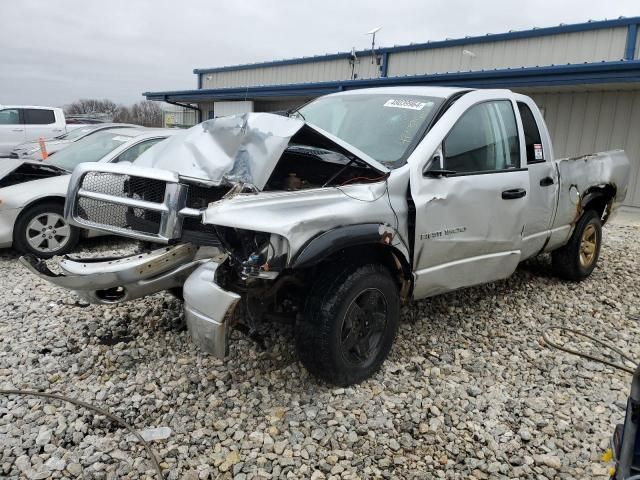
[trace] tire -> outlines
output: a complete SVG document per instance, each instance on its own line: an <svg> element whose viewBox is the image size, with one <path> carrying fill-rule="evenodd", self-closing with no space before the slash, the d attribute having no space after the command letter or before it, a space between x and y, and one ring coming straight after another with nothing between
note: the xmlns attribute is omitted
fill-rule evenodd
<svg viewBox="0 0 640 480"><path fill-rule="evenodd" d="M306 299L303 319L296 326L296 349L301 362L311 374L329 383L341 386L356 384L372 376L379 368L390 352L398 327L400 308L398 287L387 269L379 265L343 266L330 268L321 273L313 285Z"/></svg>
<svg viewBox="0 0 640 480"><path fill-rule="evenodd" d="M47 258L68 253L74 249L78 242L80 233L78 229L68 224L63 216L63 205L56 202L45 202L28 208L20 215L14 227L14 248L23 253L30 253L42 258Z"/></svg>
<svg viewBox="0 0 640 480"><path fill-rule="evenodd" d="M571 237L566 245L552 252L552 265L554 274L561 278L572 281L580 281L589 277L595 268L599 257L602 240L602 224L598 213L593 210L587 210L578 221Z"/></svg>

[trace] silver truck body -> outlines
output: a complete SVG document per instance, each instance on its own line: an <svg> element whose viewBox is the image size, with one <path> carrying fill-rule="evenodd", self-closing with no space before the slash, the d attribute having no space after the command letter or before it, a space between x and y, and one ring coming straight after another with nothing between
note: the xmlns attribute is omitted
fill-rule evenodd
<svg viewBox="0 0 640 480"><path fill-rule="evenodd" d="M106 282L105 272L114 272L113 265L65 259L60 265L67 276L53 274L35 258L22 258L30 270L95 302L121 301L184 283L185 314L191 334L200 347L222 357L226 351L227 326L235 321L234 312L247 295L227 281L230 263L243 285L258 289L265 298L299 272L308 272L339 251L348 253L353 260L372 251L381 252L399 282L401 299L422 298L511 276L521 260L562 247L569 241L576 222L589 202L599 202L604 222L625 196L629 163L623 151L605 152L572 159L554 159L551 141L539 110L530 98L505 90L470 90L430 87L394 87L341 93L333 95L408 95L447 99L447 103L401 165L393 168L307 121L265 114L251 114L206 122L165 142L163 151L154 150L154 156L141 156L134 166L83 164L73 172L65 213L75 225L145 240L176 245L160 249L135 264L140 275L116 275ZM508 102L516 113L518 163L500 171L449 175L443 168L443 143L461 117L474 106L493 101ZM289 189L267 188L285 153L294 150L302 137L311 144L357 159L361 170L370 172L366 179L301 189L295 174L288 174ZM152 201L108 189L110 177L148 179L162 184L164 193ZM540 131L540 143L535 144L537 161L527 162L527 146L518 109L523 103L530 108ZM190 192L200 188L223 191L199 207L189 203ZM153 218L153 226L122 220L125 209L138 218ZM188 255L168 256L167 252L185 251L184 243L193 243ZM197 245L206 245L206 255L196 253ZM243 248L253 241L257 248ZM112 215L103 214L112 206ZM198 235L188 233L199 228Z"/></svg>

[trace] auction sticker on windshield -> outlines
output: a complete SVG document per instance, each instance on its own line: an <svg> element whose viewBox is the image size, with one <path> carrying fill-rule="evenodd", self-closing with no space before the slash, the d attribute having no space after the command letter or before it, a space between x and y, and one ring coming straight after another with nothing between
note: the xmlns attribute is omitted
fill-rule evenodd
<svg viewBox="0 0 640 480"><path fill-rule="evenodd" d="M416 110L421 110L431 102L420 102L412 100L398 99L390 99L382 106L387 107L400 108Z"/></svg>

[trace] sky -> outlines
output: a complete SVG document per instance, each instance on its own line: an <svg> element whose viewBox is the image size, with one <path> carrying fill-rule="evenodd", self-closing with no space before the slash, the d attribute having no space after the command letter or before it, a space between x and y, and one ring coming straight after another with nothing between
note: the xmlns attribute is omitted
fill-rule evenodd
<svg viewBox="0 0 640 480"><path fill-rule="evenodd" d="M77 0L0 0L1 35L0 40L0 104L30 104L61 106L80 98L108 98L118 103L129 104L143 100L142 92L189 89L197 87L193 69L273 60L368 48L370 42L369 29L383 26L376 38L380 47L526 29L587 21L640 15L640 0L532 0L525 2L510 0L398 0L390 1L368 0L253 0L231 1L196 0L119 0L99 1Z"/></svg>

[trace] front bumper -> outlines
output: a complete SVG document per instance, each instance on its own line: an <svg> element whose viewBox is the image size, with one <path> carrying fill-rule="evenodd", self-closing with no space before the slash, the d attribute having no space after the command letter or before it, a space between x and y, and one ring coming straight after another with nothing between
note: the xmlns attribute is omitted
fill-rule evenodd
<svg viewBox="0 0 640 480"><path fill-rule="evenodd" d="M65 258L58 263L63 273L58 274L51 271L44 261L28 254L19 259L32 273L59 286L75 291L80 296L91 303L110 304L123 302L175 287L183 287L185 317L189 331L195 344L206 352L221 358L227 353L227 322L240 299L240 295L226 291L215 283L215 271L226 256L220 255L217 249L199 249L190 244L182 244L172 247L166 247L150 252L127 257L99 259L75 259Z"/></svg>
<svg viewBox="0 0 640 480"><path fill-rule="evenodd" d="M56 285L75 291L83 298L92 303L110 304L124 302L166 289L182 285L188 275L204 261L196 259L197 248L189 244L182 244L177 246L158 249L151 252L138 254L127 257L109 258L85 258L73 259L66 257L58 263L62 273L56 274L49 269L45 261L31 255L25 255L19 259L31 272Z"/></svg>

